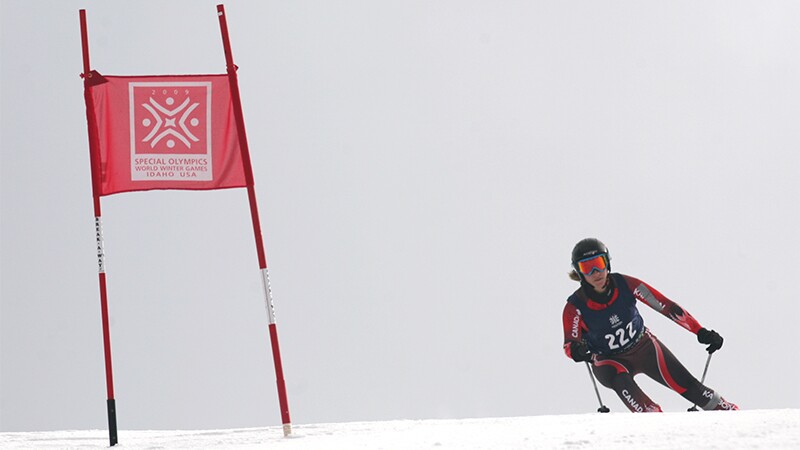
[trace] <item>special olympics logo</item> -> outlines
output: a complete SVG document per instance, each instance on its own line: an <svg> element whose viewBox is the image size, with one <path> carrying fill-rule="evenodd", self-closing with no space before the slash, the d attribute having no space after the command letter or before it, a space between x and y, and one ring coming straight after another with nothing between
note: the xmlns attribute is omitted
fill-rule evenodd
<svg viewBox="0 0 800 450"><path fill-rule="evenodd" d="M210 142L211 82L162 82L158 83L132 82L130 86L131 104L131 141L133 154L210 154Z"/></svg>

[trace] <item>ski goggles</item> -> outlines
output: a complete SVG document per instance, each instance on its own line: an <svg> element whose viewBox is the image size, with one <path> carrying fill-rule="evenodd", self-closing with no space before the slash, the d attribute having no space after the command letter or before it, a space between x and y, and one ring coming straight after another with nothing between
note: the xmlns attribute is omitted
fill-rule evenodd
<svg viewBox="0 0 800 450"><path fill-rule="evenodd" d="M585 276L591 275L595 271L601 271L606 270L608 266L605 254L601 254L596 256L591 257L578 261L576 265L579 271Z"/></svg>

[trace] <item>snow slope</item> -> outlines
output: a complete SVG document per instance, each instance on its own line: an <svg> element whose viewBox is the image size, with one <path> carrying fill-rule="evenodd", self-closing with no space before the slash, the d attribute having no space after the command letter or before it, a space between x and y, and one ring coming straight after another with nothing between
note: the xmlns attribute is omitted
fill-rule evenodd
<svg viewBox="0 0 800 450"><path fill-rule="evenodd" d="M658 414L631 414L626 412L508 418L367 422L332 424L295 425L292 438L283 438L281 427L221 430L179 431L120 431L118 449L166 448L171 449L200 449L204 448L249 449L265 448L287 450L310 449L468 449L585 449L626 448L669 449L703 448L734 449L762 448L769 449L800 449L800 410L795 409L726 412L682 412ZM0 448L28 449L67 448L101 448L109 446L106 430L72 431L0 433Z"/></svg>

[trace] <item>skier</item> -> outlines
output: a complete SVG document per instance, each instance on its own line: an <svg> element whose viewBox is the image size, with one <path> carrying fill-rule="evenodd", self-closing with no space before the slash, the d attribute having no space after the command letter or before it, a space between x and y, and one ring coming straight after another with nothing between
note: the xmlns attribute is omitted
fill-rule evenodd
<svg viewBox="0 0 800 450"><path fill-rule="evenodd" d="M723 339L717 332L704 328L688 312L647 284L633 277L610 272L610 257L607 247L598 239L588 238L577 243L572 252L572 270L569 276L582 285L568 298L563 312L564 348L565 354L576 362L591 362L593 372L602 385L615 391L631 412L662 412L661 408L643 392L634 380L635 375L642 373L677 392L689 401L706 410L739 410L738 406L723 399L718 392L701 384L657 338L645 326L637 307L637 301L644 303L696 335L700 343L708 345L707 350L710 354L722 347Z"/></svg>

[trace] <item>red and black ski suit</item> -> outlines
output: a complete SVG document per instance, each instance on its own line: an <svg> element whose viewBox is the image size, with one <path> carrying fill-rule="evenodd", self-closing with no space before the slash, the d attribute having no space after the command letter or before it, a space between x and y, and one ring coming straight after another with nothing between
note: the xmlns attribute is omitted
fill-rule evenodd
<svg viewBox="0 0 800 450"><path fill-rule="evenodd" d="M571 342L585 341L592 354L592 370L602 385L614 390L626 406L633 412L660 412L661 408L644 393L634 380L633 376L642 373L677 392L689 401L707 410L726 409L727 403L713 390L701 384L656 337L645 326L637 308L638 301L644 303L696 335L701 328L699 322L678 305L647 284L633 277L615 273L609 273L609 289L604 295L596 294L590 286L584 285L573 293L568 299L563 312L564 344L565 353L570 357Z"/></svg>

